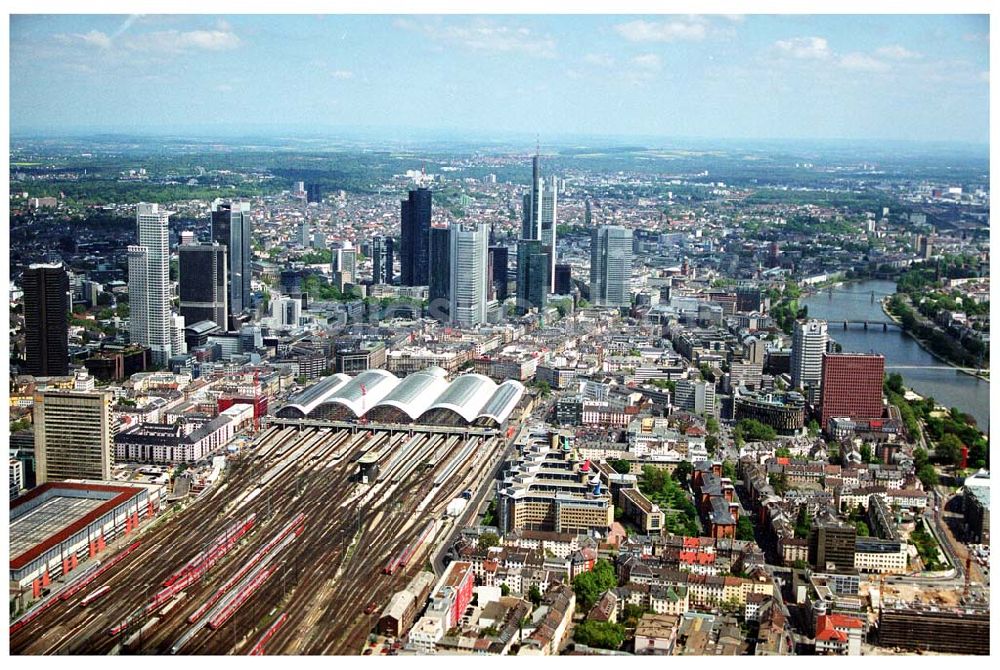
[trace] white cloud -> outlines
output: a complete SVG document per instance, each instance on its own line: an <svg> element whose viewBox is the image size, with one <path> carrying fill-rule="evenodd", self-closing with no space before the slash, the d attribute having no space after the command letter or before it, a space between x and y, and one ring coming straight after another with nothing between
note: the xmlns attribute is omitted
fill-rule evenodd
<svg viewBox="0 0 1000 670"><path fill-rule="evenodd" d="M182 32L174 30L147 33L132 36L126 44L130 49L142 51L153 51L175 53L193 50L221 51L234 49L240 47L242 42L236 34L230 31L218 30L198 30Z"/></svg>
<svg viewBox="0 0 1000 670"><path fill-rule="evenodd" d="M541 57L554 57L557 43L549 36L542 36L525 27L509 27L481 19L463 24L441 21L415 21L408 19L399 19L393 24L403 29L419 31L432 40L444 42L474 50L501 53L518 52Z"/></svg>
<svg viewBox="0 0 1000 670"><path fill-rule="evenodd" d="M701 40L706 37L708 30L705 20L700 17L689 17L657 22L653 21L637 20L621 24L615 26L615 30L627 40L634 42L667 42L679 40Z"/></svg>
<svg viewBox="0 0 1000 670"><path fill-rule="evenodd" d="M354 77L354 72L347 70L334 70L330 73L333 78L343 80L350 79Z"/></svg>
<svg viewBox="0 0 1000 670"><path fill-rule="evenodd" d="M111 47L111 38L104 33L96 30L92 30L84 35L78 35L79 38L86 43L106 49Z"/></svg>
<svg viewBox="0 0 1000 670"><path fill-rule="evenodd" d="M61 34L55 35L55 39L66 44L82 43L90 46L94 46L103 49L109 49L112 45L112 40L108 35L100 31L93 30L84 34Z"/></svg>
<svg viewBox="0 0 1000 670"><path fill-rule="evenodd" d="M814 59L819 60L829 58L831 54L826 38L811 36L813 37L804 37L792 38L788 40L779 40L774 43L774 47L782 54L798 59Z"/></svg>
<svg viewBox="0 0 1000 670"><path fill-rule="evenodd" d="M583 57L583 61L589 64L605 67L609 67L615 64L615 60L612 56L605 54L588 53Z"/></svg>
<svg viewBox="0 0 1000 670"><path fill-rule="evenodd" d="M869 55L858 52L853 52L844 55L839 60L839 65L844 68L852 70L871 72L884 72L891 69L890 65Z"/></svg>
<svg viewBox="0 0 1000 670"><path fill-rule="evenodd" d="M911 51L900 45L892 45L890 46L882 47L876 50L876 55L880 57L896 60L909 60L921 58L921 54Z"/></svg>
<svg viewBox="0 0 1000 670"><path fill-rule="evenodd" d="M656 54L648 53L632 58L631 62L638 67L646 70L655 71L659 70L662 64L660 56Z"/></svg>

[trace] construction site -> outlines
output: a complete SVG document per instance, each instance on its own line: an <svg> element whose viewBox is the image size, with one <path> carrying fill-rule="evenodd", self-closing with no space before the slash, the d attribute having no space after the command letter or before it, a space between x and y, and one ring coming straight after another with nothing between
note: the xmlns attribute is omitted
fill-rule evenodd
<svg viewBox="0 0 1000 670"><path fill-rule="evenodd" d="M229 459L222 477L185 507L173 506L99 556L53 582L47 594L11 624L10 649L15 654L358 654L376 623L379 609L421 569L427 569L440 542L453 530L448 504L487 483L512 434L505 426L390 424L269 417L251 446Z"/></svg>

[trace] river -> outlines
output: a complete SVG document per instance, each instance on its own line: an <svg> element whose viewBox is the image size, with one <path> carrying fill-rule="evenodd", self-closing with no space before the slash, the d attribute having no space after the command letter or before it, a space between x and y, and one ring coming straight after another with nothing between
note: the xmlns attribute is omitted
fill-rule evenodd
<svg viewBox="0 0 1000 670"><path fill-rule="evenodd" d="M892 327L885 333L880 326L873 326L867 331L854 324L845 331L837 321L852 320L888 320L880 305L881 297L895 293L895 283L891 281L866 281L835 286L830 294L825 290L801 301L808 309L808 317L830 320L829 336L842 345L844 352L881 353L886 357L886 373L898 372L906 385L924 397L933 396L940 406L954 407L975 417L981 429L989 431L989 383L953 369L939 369L947 365L926 351L910 336ZM935 369L917 369L910 366L916 366Z"/></svg>

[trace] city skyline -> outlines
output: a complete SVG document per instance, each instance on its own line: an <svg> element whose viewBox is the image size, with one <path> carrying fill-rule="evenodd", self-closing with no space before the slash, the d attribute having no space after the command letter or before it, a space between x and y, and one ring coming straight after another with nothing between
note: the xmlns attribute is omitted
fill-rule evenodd
<svg viewBox="0 0 1000 670"><path fill-rule="evenodd" d="M863 139L986 143L988 139L988 19L987 15L933 16L688 15L278 16L17 16L11 16L11 134L99 132L309 133L410 128L419 132L562 136L591 135L737 139ZM219 99L252 95L253 104L219 105Z"/></svg>

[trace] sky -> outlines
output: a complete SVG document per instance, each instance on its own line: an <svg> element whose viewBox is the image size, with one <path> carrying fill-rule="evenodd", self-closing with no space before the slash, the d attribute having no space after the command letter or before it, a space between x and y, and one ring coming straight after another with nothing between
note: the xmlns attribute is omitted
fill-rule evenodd
<svg viewBox="0 0 1000 670"><path fill-rule="evenodd" d="M984 15L649 15L320 16L98 15L12 15L10 21L10 121L12 134L62 134L89 131L137 133L289 131L308 134L348 128L404 128L490 134L740 139L855 139L989 143L989 17Z"/></svg>

